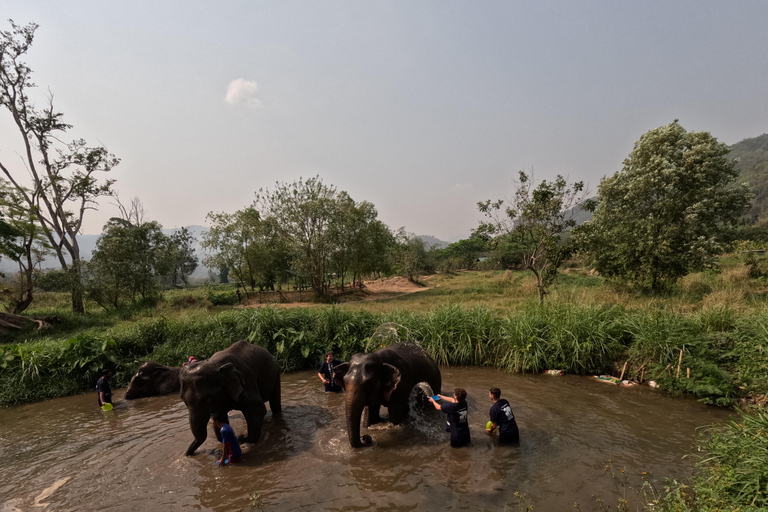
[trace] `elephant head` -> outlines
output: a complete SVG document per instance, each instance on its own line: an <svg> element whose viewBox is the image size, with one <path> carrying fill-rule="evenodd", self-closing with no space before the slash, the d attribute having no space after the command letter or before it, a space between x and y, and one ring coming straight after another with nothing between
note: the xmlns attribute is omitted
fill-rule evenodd
<svg viewBox="0 0 768 512"><path fill-rule="evenodd" d="M369 424L379 421L379 407L383 405L389 407L391 396L401 381L401 373L395 366L378 360L374 354L356 354L349 363L343 363L334 368L336 384L344 388L346 392L346 413L349 441L351 446L356 448L373 444L369 435L360 436L360 428L363 410L368 407Z"/></svg>
<svg viewBox="0 0 768 512"><path fill-rule="evenodd" d="M244 377L231 362L202 361L192 363L183 367L180 374L181 396L187 407L189 412L190 427L195 439L187 450L187 455L191 455L207 439L207 427L211 414L215 412L225 416L233 408L239 409L238 403L241 399L244 391Z"/></svg>
<svg viewBox="0 0 768 512"><path fill-rule="evenodd" d="M150 361L148 361L141 365L131 380L125 395L128 400L152 396L162 395L179 392L180 388L179 376L181 367L169 367Z"/></svg>

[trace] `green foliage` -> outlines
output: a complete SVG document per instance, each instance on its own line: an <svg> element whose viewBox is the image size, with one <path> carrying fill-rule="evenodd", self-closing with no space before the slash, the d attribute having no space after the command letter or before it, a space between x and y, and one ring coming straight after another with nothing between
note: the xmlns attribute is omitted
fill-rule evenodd
<svg viewBox="0 0 768 512"><path fill-rule="evenodd" d="M604 276L625 279L644 289L658 291L667 288L679 278L691 272L711 267L715 264L714 256L722 249L718 239L726 224L735 222L748 206L751 195L746 185L734 185L737 174L732 161L727 158L728 148L706 132L688 132L676 122L650 131L642 136L627 159L621 172L602 180L599 189L599 200L593 219L574 230L581 251L592 265Z"/></svg>
<svg viewBox="0 0 768 512"><path fill-rule="evenodd" d="M207 294L207 298L214 306L221 305L233 305L238 303L237 295L235 291L221 292L216 292L211 290Z"/></svg>
<svg viewBox="0 0 768 512"><path fill-rule="evenodd" d="M175 253L169 253L169 237L163 234L161 225L155 221L135 223L122 219L111 218L97 242L92 258L87 266L88 272L87 289L89 297L105 309L121 309L141 303L152 305L160 298L162 280L170 274L175 264Z"/></svg>
<svg viewBox="0 0 768 512"><path fill-rule="evenodd" d="M514 198L510 201L503 200L478 202L479 209L489 220L481 226L481 232L505 236L520 248L523 266L535 274L540 301L542 303L548 288L555 282L558 267L570 254L570 245L565 243L564 234L576 224L573 218L573 208L584 199L584 182L577 182L570 185L560 174L552 183L544 180L534 187L533 172L529 175L520 170L518 180L515 185Z"/></svg>
<svg viewBox="0 0 768 512"><path fill-rule="evenodd" d="M748 213L749 217L756 219L763 225L768 218L766 214L768 209L768 133L757 137L743 140L731 146L731 158L736 162L735 169L740 172L739 180L748 182L755 196L751 208Z"/></svg>

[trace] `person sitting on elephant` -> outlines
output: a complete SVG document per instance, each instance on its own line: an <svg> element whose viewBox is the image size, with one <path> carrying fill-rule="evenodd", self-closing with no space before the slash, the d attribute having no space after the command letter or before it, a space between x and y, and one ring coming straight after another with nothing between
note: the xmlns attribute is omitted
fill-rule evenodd
<svg viewBox="0 0 768 512"><path fill-rule="evenodd" d="M439 395L441 404L429 396L429 401L432 402L436 409L441 411L447 414L447 427L446 431L450 433L450 443L452 447L457 448L467 445L471 442L468 421L468 409L466 401L467 393L463 388L455 388L453 397Z"/></svg>
<svg viewBox="0 0 768 512"><path fill-rule="evenodd" d="M197 359L194 357L196 356L189 356L187 361L183 363L182 362L182 366L185 366L194 362L197 362Z"/></svg>
<svg viewBox="0 0 768 512"><path fill-rule="evenodd" d="M324 385L325 392L340 392L342 389L334 381L335 373L333 368L343 363L341 361L334 358L332 352L327 352L325 355L325 361L320 366L318 373L319 376Z"/></svg>
<svg viewBox="0 0 768 512"><path fill-rule="evenodd" d="M211 420L215 430L219 432L223 446L221 459L217 461L217 465L225 465L229 463L235 463L240 462L242 452L236 436L231 426L217 413L211 414Z"/></svg>
<svg viewBox="0 0 768 512"><path fill-rule="evenodd" d="M514 414L511 409L509 402L505 399L500 398L501 390L495 386L489 389L489 397L494 402L490 410L490 419L491 427L485 430L491 435L497 428L499 433L499 444L512 444L519 443L519 431Z"/></svg>

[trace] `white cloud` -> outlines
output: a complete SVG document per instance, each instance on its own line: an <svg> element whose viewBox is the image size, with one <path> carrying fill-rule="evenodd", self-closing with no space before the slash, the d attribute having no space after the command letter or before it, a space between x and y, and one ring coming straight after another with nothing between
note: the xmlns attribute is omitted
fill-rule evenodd
<svg viewBox="0 0 768 512"><path fill-rule="evenodd" d="M258 87L256 82L239 78L230 82L228 86L225 98L225 102L231 105L243 105L250 108L257 108L262 105L261 100L257 97Z"/></svg>
<svg viewBox="0 0 768 512"><path fill-rule="evenodd" d="M474 188L473 187L472 183L456 183L449 191L449 192L454 193L462 193L470 191Z"/></svg>

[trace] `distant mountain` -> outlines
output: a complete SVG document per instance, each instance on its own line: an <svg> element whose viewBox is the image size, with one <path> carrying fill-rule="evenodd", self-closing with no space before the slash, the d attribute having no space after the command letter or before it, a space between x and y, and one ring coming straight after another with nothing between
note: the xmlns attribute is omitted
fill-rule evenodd
<svg viewBox="0 0 768 512"><path fill-rule="evenodd" d="M418 235L416 236L424 242L425 248L430 249L442 249L448 247L450 244L433 236L427 235Z"/></svg>
<svg viewBox="0 0 768 512"><path fill-rule="evenodd" d="M749 214L757 218L760 223L768 223L768 134L764 134L757 137L743 140L731 146L731 158L738 159L735 169L739 171L741 180L748 183L755 194L755 198Z"/></svg>

